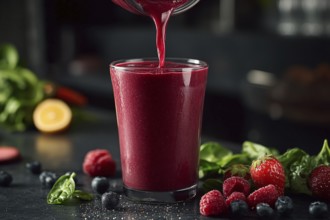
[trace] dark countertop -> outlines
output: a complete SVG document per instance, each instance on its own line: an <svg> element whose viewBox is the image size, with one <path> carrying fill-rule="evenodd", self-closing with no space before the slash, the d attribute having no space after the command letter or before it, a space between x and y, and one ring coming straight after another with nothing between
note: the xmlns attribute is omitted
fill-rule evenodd
<svg viewBox="0 0 330 220"><path fill-rule="evenodd" d="M102 209L101 204L100 197L96 197L93 201L89 202L64 205L47 205L46 198L49 190L42 187L39 181L38 175L33 175L25 168L25 164L30 161L37 160L41 162L44 170L52 171L60 175L69 171L77 173L78 179L77 189L82 189L89 192L92 192L90 185L91 178L82 173L82 164L85 154L90 150L97 148L105 148L110 150L118 165L116 177L110 179L111 190L121 193L121 186L119 154L117 131L114 112L96 111L92 110L93 115L96 112L94 120L90 120L79 124L74 124L68 132L62 134L52 135L48 135L42 134L33 130L22 133L10 133L0 132L0 145L9 145L17 147L21 152L22 156L22 160L11 164L0 165L0 170L5 170L13 175L13 181L10 187L0 187L0 220L15 219L133 219L215 219L204 217L199 214L198 198L188 202L173 204L163 204L159 205L142 203L137 203L127 200L122 194L120 204L115 210L108 210ZM294 212L291 219L311 219L308 213L308 205L314 199L307 196L293 196L295 207ZM240 149L238 145L227 143L229 148L235 150ZM245 219L256 219L256 213L252 212ZM202 138L206 140L211 140L207 137Z"/></svg>

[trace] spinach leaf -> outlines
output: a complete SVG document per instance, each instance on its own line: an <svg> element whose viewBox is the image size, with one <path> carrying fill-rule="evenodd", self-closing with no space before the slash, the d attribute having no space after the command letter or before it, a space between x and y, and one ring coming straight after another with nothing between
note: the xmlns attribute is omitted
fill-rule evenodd
<svg viewBox="0 0 330 220"><path fill-rule="evenodd" d="M241 164L250 165L252 161L248 156L247 154L243 153L239 154L237 154L229 155L224 157L219 161L216 163L218 164L223 168L227 168L234 164Z"/></svg>
<svg viewBox="0 0 330 220"><path fill-rule="evenodd" d="M15 47L9 44L4 44L0 46L0 68L3 69L13 69L17 66L19 57L18 54L18 52Z"/></svg>
<svg viewBox="0 0 330 220"><path fill-rule="evenodd" d="M205 180L202 185L202 189L204 193L205 193L212 190L216 189L220 191L222 191L222 185L223 183L219 178L215 179L212 178Z"/></svg>
<svg viewBox="0 0 330 220"><path fill-rule="evenodd" d="M95 197L91 194L86 192L84 192L80 190L75 190L72 196L75 198L82 200L89 201L93 199Z"/></svg>
<svg viewBox="0 0 330 220"><path fill-rule="evenodd" d="M50 191L47 196L47 203L50 204L61 204L66 201L72 198L73 195L75 190L75 183L73 178L77 175L73 172L72 174L66 174L60 177L55 183Z"/></svg>
<svg viewBox="0 0 330 220"><path fill-rule="evenodd" d="M228 149L223 147L220 143L214 142L208 142L200 146L200 159L210 162L217 162L226 156L234 154Z"/></svg>
<svg viewBox="0 0 330 220"><path fill-rule="evenodd" d="M246 142L243 142L242 151L242 153L244 153L252 160L257 159L260 157L267 155L272 155L276 156L279 154L277 150L272 148L268 148L262 145L248 141L244 141Z"/></svg>
<svg viewBox="0 0 330 220"><path fill-rule="evenodd" d="M324 142L323 146L321 150L315 158L315 162L317 166L322 164L326 165L330 165L330 148L328 144L328 141L326 140L324 140Z"/></svg>
<svg viewBox="0 0 330 220"><path fill-rule="evenodd" d="M209 177L213 177L218 176L221 172L221 166L214 162L210 162L206 160L202 159L200 159L199 164L199 178Z"/></svg>
<svg viewBox="0 0 330 220"><path fill-rule="evenodd" d="M290 167L289 176L290 190L295 193L298 193L311 194L307 184L308 178L308 177L314 166L313 159L310 155L306 154L299 159L293 162Z"/></svg>

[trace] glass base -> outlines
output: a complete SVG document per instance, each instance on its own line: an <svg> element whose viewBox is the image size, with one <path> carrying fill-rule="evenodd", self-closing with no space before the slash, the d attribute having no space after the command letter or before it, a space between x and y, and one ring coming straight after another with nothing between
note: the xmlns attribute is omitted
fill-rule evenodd
<svg viewBox="0 0 330 220"><path fill-rule="evenodd" d="M154 191L144 191L140 190L132 189L124 185L123 187L124 193L129 199L136 201L142 202L163 203L168 203L181 202L189 200L195 197L197 192L197 184L190 187L178 190L172 191L152 192Z"/></svg>

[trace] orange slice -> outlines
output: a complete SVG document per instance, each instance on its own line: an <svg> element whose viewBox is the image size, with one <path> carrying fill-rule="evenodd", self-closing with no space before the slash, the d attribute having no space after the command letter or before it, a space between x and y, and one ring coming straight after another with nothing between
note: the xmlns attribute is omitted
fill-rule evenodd
<svg viewBox="0 0 330 220"><path fill-rule="evenodd" d="M34 124L39 131L46 133L56 133L64 130L69 127L70 124L72 120L72 113L71 109L64 101L57 99L46 99L37 105L33 113L33 120Z"/></svg>

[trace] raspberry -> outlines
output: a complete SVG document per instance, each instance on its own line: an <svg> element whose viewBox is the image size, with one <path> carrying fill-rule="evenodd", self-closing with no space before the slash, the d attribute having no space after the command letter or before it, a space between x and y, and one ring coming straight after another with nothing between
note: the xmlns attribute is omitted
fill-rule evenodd
<svg viewBox="0 0 330 220"><path fill-rule="evenodd" d="M273 207L278 197L278 191L277 191L275 186L271 184L268 185L260 188L256 190L249 195L247 199L249 205L251 209L254 209L258 203L266 203Z"/></svg>
<svg viewBox="0 0 330 220"><path fill-rule="evenodd" d="M205 216L218 216L225 213L227 210L227 208L223 196L220 191L216 190L213 190L203 195L200 201L200 213Z"/></svg>
<svg viewBox="0 0 330 220"><path fill-rule="evenodd" d="M226 198L232 194L234 192L241 192L246 196L248 196L250 192L250 183L245 179L241 177L235 176L233 176L226 179L223 184L223 193L225 198Z"/></svg>
<svg viewBox="0 0 330 220"><path fill-rule="evenodd" d="M105 177L114 176L116 168L116 166L115 162L112 158L111 154L107 150L103 149L94 149L96 150L89 151L86 155L83 164L83 171L87 174L91 176L103 176Z"/></svg>
<svg viewBox="0 0 330 220"><path fill-rule="evenodd" d="M228 208L232 202L238 200L246 201L246 196L241 192L233 192L225 201L225 202L227 206Z"/></svg>

